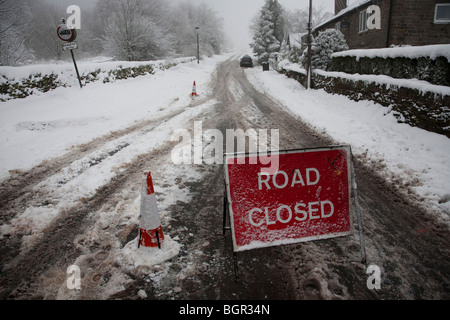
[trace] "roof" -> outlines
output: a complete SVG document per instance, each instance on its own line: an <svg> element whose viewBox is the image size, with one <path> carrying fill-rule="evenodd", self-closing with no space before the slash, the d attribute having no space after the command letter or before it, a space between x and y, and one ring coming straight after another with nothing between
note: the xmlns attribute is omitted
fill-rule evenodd
<svg viewBox="0 0 450 320"><path fill-rule="evenodd" d="M356 0L354 3L348 6L333 17L315 27L313 31L335 20L337 20L341 17L350 12L368 4L374 1L372 0Z"/></svg>

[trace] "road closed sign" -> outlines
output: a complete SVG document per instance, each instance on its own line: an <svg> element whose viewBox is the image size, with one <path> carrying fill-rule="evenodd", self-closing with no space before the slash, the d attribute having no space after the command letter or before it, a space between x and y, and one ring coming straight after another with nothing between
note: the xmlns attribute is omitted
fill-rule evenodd
<svg viewBox="0 0 450 320"><path fill-rule="evenodd" d="M278 170L271 172L264 171L264 165L259 165L258 154L225 154L225 176L227 187L227 194L234 251L242 251L256 248L287 244L350 235L352 231L350 214L351 210L351 184L352 180L351 161L351 152L349 146L338 147L272 152L271 157L278 156Z"/></svg>

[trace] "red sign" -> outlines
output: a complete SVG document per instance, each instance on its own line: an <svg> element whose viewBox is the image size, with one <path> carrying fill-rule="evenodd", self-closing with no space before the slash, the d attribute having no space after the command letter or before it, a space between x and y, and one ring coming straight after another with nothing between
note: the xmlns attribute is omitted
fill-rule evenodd
<svg viewBox="0 0 450 320"><path fill-rule="evenodd" d="M71 42L75 40L77 36L76 30L74 29L69 28L66 24L62 24L58 26L57 30L57 34L61 41Z"/></svg>
<svg viewBox="0 0 450 320"><path fill-rule="evenodd" d="M261 168L268 167L259 163L257 154L225 154L225 169L234 252L256 248L342 236L351 234L350 208L351 178L351 157L350 146L342 147L273 152L270 156L278 156L278 169L271 173L267 173Z"/></svg>

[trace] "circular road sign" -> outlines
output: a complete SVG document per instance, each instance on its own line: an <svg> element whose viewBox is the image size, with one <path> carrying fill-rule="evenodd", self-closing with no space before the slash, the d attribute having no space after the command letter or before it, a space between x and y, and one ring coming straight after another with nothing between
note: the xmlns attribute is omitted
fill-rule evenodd
<svg viewBox="0 0 450 320"><path fill-rule="evenodd" d="M58 37L63 41L70 42L74 41L76 38L76 30L74 29L70 29L66 24L62 24L58 26L57 33Z"/></svg>

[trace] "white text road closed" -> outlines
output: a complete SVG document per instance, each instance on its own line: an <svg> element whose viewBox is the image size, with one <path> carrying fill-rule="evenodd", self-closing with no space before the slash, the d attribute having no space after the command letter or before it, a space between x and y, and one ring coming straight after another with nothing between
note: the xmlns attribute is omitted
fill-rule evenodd
<svg viewBox="0 0 450 320"><path fill-rule="evenodd" d="M265 172L257 162L250 160L257 154L230 154L225 156L225 170L234 250L239 251L262 247L348 235L351 234L350 210L351 178L351 155L349 146L339 147L275 152L270 155L278 155L279 167L278 171L272 174ZM246 161L235 161L241 157L247 157Z"/></svg>

